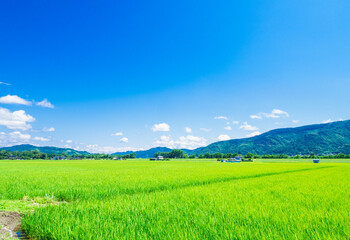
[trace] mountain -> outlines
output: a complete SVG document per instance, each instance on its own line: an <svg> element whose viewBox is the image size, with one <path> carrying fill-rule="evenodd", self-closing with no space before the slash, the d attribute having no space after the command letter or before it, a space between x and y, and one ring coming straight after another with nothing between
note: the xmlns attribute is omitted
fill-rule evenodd
<svg viewBox="0 0 350 240"><path fill-rule="evenodd" d="M343 153L350 154L350 120L321 124L311 125L293 128L276 129L254 137L241 139L236 139L212 143L210 145L192 150L183 149L186 153L199 155L207 153L236 153L245 154L249 152L261 155L266 154L280 154L295 155L300 154L304 155L312 153L322 155ZM39 147L31 145L18 145L16 146L0 148L9 151L23 151L38 150L43 153L66 153L69 155L78 154L85 155L90 153L83 151L79 151L67 148L49 147ZM153 157L156 152L170 152L172 149L164 147L156 147L148 150L138 151L135 152L138 158L148 158ZM123 155L133 153L131 150L127 152L117 152L112 155Z"/></svg>
<svg viewBox="0 0 350 240"><path fill-rule="evenodd" d="M194 154L214 153L218 152L225 153L236 153L245 154L249 152L261 155L266 154L280 154L295 155L300 154L304 155L312 153L321 155L342 153L346 154L350 154L350 120L343 121L321 124L311 125L293 128L276 129L254 137L242 139L237 139L213 143L207 146L190 151L189 153Z"/></svg>
<svg viewBox="0 0 350 240"><path fill-rule="evenodd" d="M132 153L136 153L137 158L149 158L153 157L155 153L160 152L170 152L172 149L164 147L155 147L157 148L152 148L148 150L140 151L134 151L136 152L131 151L123 152L118 152L111 155L124 155Z"/></svg>
<svg viewBox="0 0 350 240"><path fill-rule="evenodd" d="M60 154L65 153L69 155L77 154L80 155L85 155L89 154L88 152L84 151L78 151L73 149L67 148L49 147L51 146L40 147L27 144L22 144L24 145L19 145L8 147L6 147L0 148L0 150L15 151L23 152L24 151L38 150L43 153L51 153Z"/></svg>
<svg viewBox="0 0 350 240"><path fill-rule="evenodd" d="M342 121L323 124L318 124L292 128L276 129L254 137L248 138L223 141L213 143L207 146L191 150L181 149L190 154L196 154L196 155L208 153L241 153L239 154L253 153L261 155L268 154L307 155L313 153L321 155L344 153L345 154L350 154L350 120ZM142 158L146 158L153 157L154 153L159 152L170 152L171 149L163 147L158 147L143 151L136 151L137 157ZM120 152L114 154L118 155L129 154L134 152Z"/></svg>

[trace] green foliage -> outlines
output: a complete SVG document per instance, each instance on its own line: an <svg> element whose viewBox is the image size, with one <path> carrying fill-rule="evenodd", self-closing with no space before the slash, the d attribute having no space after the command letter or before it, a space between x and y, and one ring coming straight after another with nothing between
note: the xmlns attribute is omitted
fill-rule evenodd
<svg viewBox="0 0 350 240"><path fill-rule="evenodd" d="M197 149L192 151L186 151L190 154L195 154L200 157L204 154L209 153L233 153L237 152L241 154L254 153L252 154L265 155L272 154L274 155L283 154L291 156L298 155L310 155L313 153L316 155L330 155L342 153L346 154L350 154L350 120L344 121L293 128L277 129L251 138L230 140L213 143L206 147Z"/></svg>
<svg viewBox="0 0 350 240"><path fill-rule="evenodd" d="M174 149L169 152L158 152L154 154L154 157L163 156L165 158L175 159L178 158L188 158L188 154L184 154L186 153L182 150L178 149Z"/></svg>

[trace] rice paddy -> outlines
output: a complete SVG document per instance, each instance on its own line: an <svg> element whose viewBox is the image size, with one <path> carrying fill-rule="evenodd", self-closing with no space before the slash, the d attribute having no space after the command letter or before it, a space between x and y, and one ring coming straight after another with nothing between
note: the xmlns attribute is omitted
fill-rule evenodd
<svg viewBox="0 0 350 240"><path fill-rule="evenodd" d="M350 239L350 234L350 171L350 165L346 163L265 163L261 162L233 164L210 161L176 161L162 162L140 161L93 161L0 161L0 210L22 211L25 215L22 221L22 227L28 237L35 239ZM33 207L34 211L28 209L28 203L23 209L14 207L15 203L23 204L23 199L41 199L43 203L40 207ZM50 204L50 201L57 202L66 202L62 204Z"/></svg>

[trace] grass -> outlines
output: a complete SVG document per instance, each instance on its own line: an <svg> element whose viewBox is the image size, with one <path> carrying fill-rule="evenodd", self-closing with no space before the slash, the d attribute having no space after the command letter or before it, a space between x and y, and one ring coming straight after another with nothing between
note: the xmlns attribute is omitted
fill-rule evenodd
<svg viewBox="0 0 350 240"><path fill-rule="evenodd" d="M233 164L210 161L194 161L184 162L176 161L162 162L140 161L0 161L0 207L17 201L21 202L23 197L44 199L49 196L54 201L67 201L69 204L44 204L32 213L28 211L23 220L23 227L31 238L38 239L350 239L350 192L350 165L343 163L265 163L261 162Z"/></svg>

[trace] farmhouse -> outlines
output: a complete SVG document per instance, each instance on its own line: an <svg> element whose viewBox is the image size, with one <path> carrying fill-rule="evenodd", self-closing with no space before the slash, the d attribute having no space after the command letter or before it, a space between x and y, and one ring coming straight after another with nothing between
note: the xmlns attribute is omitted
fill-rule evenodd
<svg viewBox="0 0 350 240"><path fill-rule="evenodd" d="M156 157L150 158L151 161L164 160L164 157L163 156L160 156Z"/></svg>
<svg viewBox="0 0 350 240"><path fill-rule="evenodd" d="M63 156L59 156L57 157L53 157L52 160L63 160L67 159Z"/></svg>

